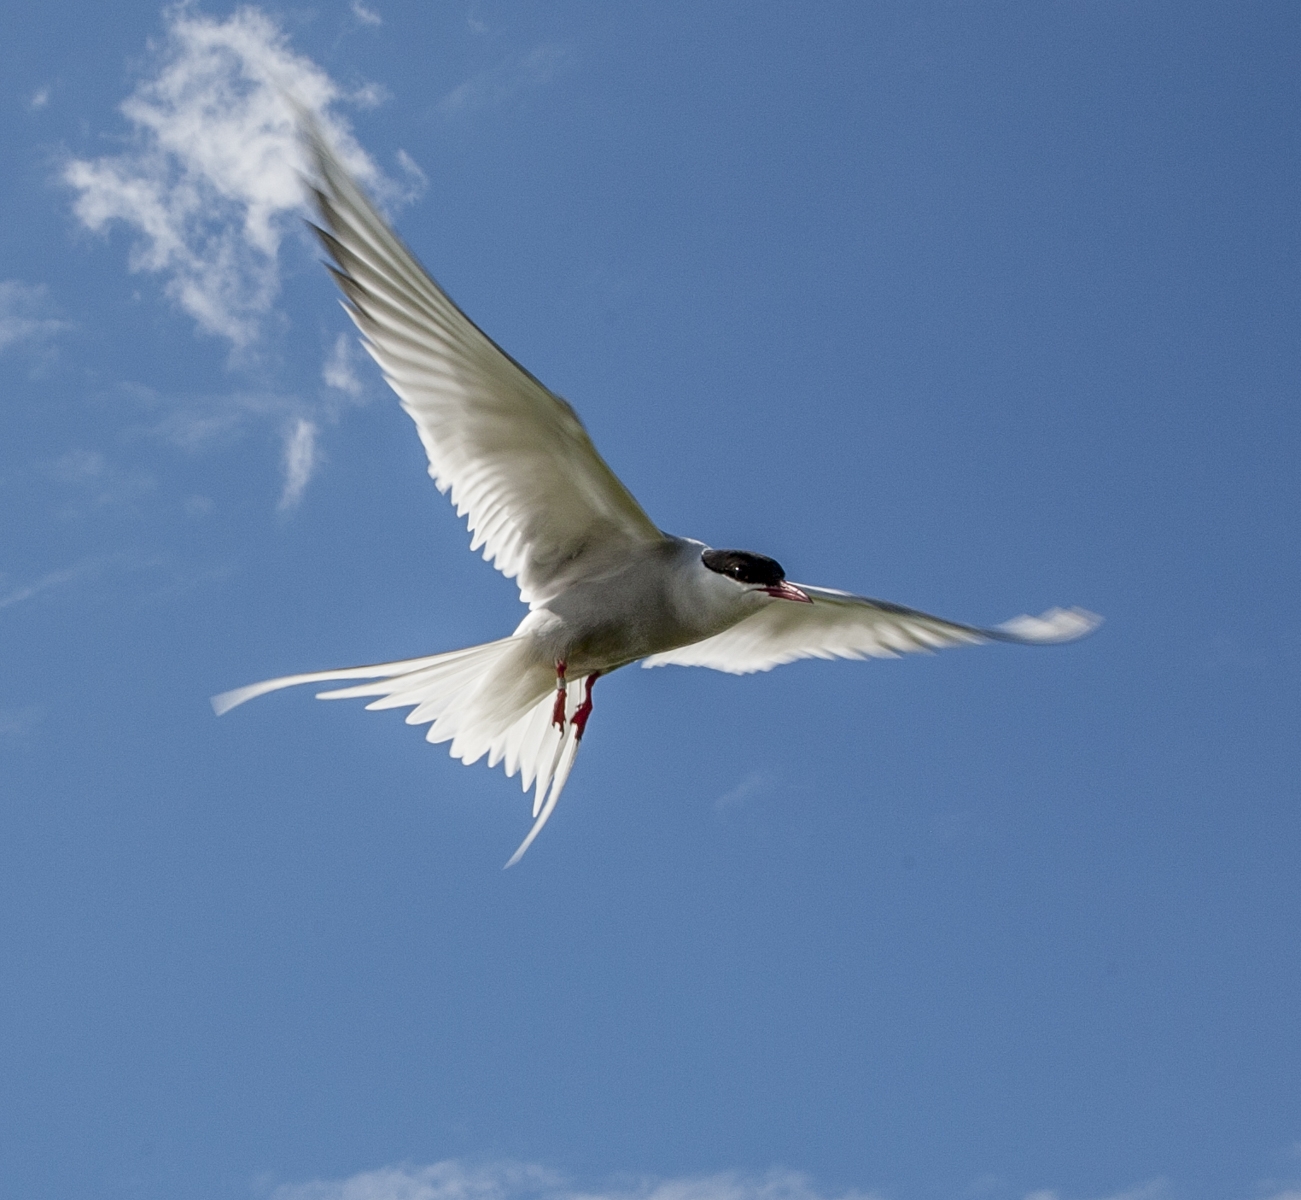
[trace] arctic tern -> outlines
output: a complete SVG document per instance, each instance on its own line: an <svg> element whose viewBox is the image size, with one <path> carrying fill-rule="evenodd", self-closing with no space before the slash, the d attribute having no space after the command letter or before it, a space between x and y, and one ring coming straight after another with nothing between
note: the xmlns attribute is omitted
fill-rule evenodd
<svg viewBox="0 0 1301 1200"><path fill-rule="evenodd" d="M228 691L211 700L217 714L274 690L307 683L365 681L317 693L320 699L369 698L369 709L409 708L408 724L430 724L429 742L451 742L451 755L470 765L484 756L534 791L532 828L506 866L517 863L548 820L567 780L591 713L593 687L600 677L628 664L702 666L743 675L809 657L859 659L992 641L1039 644L1073 641L1094 629L1101 619L1081 608L1057 609L987 629L952 622L900 605L788 581L775 559L747 551L719 549L662 532L600 457L574 410L495 344L458 308L395 234L310 120L303 118L301 134L316 177L308 183L321 224L312 226L334 262L328 264L366 348L417 427L435 484L467 519L472 547L517 585L529 612L512 635L483 645L402 661L288 676Z"/></svg>

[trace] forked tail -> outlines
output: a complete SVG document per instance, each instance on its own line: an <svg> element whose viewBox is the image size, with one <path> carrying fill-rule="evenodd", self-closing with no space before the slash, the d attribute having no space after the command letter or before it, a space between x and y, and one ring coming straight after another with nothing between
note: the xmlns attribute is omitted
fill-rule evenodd
<svg viewBox="0 0 1301 1200"><path fill-rule="evenodd" d="M519 771L524 792L535 784L532 828L506 866L517 864L549 818L571 771L580 740L572 719L592 682L587 677L568 681L565 727L558 729L553 723L555 669L537 659L527 638L509 638L443 654L395 662L283 677L236 689L211 698L213 709L219 716L246 701L277 690L303 684L355 680L367 682L317 693L317 699L373 698L367 709L410 708L407 724L432 723L426 739L433 743L451 742L450 754L468 765L487 755L490 768L502 762L508 777Z"/></svg>

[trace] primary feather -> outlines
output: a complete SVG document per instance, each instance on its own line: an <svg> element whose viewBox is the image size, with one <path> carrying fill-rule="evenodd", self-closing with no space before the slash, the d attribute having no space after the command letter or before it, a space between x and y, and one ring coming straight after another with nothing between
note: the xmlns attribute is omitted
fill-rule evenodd
<svg viewBox="0 0 1301 1200"><path fill-rule="evenodd" d="M332 268L364 344L415 423L428 458L430 475L468 522L474 548L518 584L522 600L533 605L545 601L605 562L615 561L633 547L662 540L662 534L599 455L574 410L501 349L460 310L394 234L311 126L305 134L320 181L314 193L323 228L317 231L337 266Z"/></svg>
<svg viewBox="0 0 1301 1200"><path fill-rule="evenodd" d="M835 659L894 658L902 654L996 641L1026 644L1047 644L1073 640L1095 629L1102 619L1082 609L1053 609L1039 617L1022 616L991 629L957 623L893 603L801 584L797 585L813 603L769 605L715 636L646 658L642 666L649 668L667 665L700 666L735 674L757 673L804 658Z"/></svg>

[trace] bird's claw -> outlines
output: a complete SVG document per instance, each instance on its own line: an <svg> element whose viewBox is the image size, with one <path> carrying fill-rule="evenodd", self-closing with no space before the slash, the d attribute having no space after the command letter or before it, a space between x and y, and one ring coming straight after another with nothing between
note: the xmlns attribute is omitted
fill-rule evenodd
<svg viewBox="0 0 1301 1200"><path fill-rule="evenodd" d="M587 677L584 692L584 699L572 719L575 731L575 741L581 741L584 733L586 724L593 708L592 699L592 689L600 673L594 673Z"/></svg>

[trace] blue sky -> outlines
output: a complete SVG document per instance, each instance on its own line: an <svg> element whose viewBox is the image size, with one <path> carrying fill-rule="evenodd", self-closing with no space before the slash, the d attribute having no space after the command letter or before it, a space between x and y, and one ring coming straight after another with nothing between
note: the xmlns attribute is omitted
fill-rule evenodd
<svg viewBox="0 0 1301 1200"><path fill-rule="evenodd" d="M1301 871L1298 248L1301 17L1293 4L1089 2L810 4L374 3L272 8L6 5L1 46L5 220L0 235L0 950L0 1197L244 1200L955 1200L1273 1200L1301 1196ZM421 655L503 636L520 618L514 587L466 551L467 535L429 481L414 429L353 343L300 216L272 78L313 97L413 248L475 320L579 410L605 457L664 529L776 556L795 580L865 592L979 624L1076 603L1107 617L1095 637L1064 648L985 647L896 662L795 664L758 677L628 669L603 682L583 753L554 819L519 868L500 870L530 823L516 781L452 761L394 715L279 693L215 721L207 696L270 675Z"/></svg>

